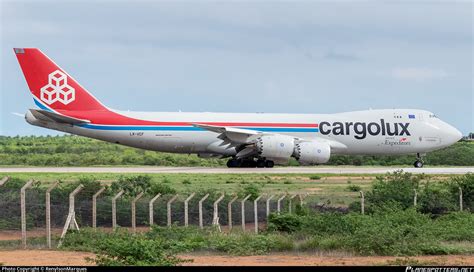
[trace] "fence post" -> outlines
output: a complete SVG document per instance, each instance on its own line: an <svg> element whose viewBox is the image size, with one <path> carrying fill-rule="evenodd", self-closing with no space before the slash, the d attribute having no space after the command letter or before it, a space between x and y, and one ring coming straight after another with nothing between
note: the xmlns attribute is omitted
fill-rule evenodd
<svg viewBox="0 0 474 272"><path fill-rule="evenodd" d="M57 181L51 185L46 191L46 227L47 245L50 250L51 248L51 213L50 204L50 194L53 189L57 186L59 182Z"/></svg>
<svg viewBox="0 0 474 272"><path fill-rule="evenodd" d="M288 210L291 215L292 212L292 199L296 197L296 195L293 195L289 197L289 203Z"/></svg>
<svg viewBox="0 0 474 272"><path fill-rule="evenodd" d="M97 198L105 189L105 187L102 187L101 189L94 194L92 199L93 203L92 204L92 226L95 231L97 226L96 220L97 218Z"/></svg>
<svg viewBox="0 0 474 272"><path fill-rule="evenodd" d="M84 187L81 183L74 191L69 194L69 210L65 225L64 226L63 231L61 235L60 240L58 244L58 249L62 244L62 242L66 234L68 229L71 228L79 231L79 227L76 220L75 215L75 195L77 195Z"/></svg>
<svg viewBox="0 0 474 272"><path fill-rule="evenodd" d="M173 202L177 199L178 195L177 193L176 195L171 198L167 203L167 226L170 227L171 225L171 206L172 202Z"/></svg>
<svg viewBox="0 0 474 272"><path fill-rule="evenodd" d="M463 211L463 196L462 189L463 188L459 187L459 205L460 211Z"/></svg>
<svg viewBox="0 0 474 272"><path fill-rule="evenodd" d="M199 225L202 230L203 226L203 220L202 209L202 205L203 201L204 201L208 198L209 194L206 194L199 202Z"/></svg>
<svg viewBox="0 0 474 272"><path fill-rule="evenodd" d="M188 202L194 197L195 193L193 192L184 202L184 208L185 216L184 214L185 218L184 223L185 223L185 227L188 227L189 218L188 215Z"/></svg>
<svg viewBox="0 0 474 272"><path fill-rule="evenodd" d="M79 229L75 217L75 196L82 190L84 186L81 183L69 196L69 211L72 215L71 221L70 223L70 227L77 229Z"/></svg>
<svg viewBox="0 0 474 272"><path fill-rule="evenodd" d="M277 202L277 213L280 214L281 208L281 204L280 204L282 200L286 197L286 194L285 194L279 198Z"/></svg>
<svg viewBox="0 0 474 272"><path fill-rule="evenodd" d="M143 192L140 192L132 201L131 205L132 221L132 232L135 233L136 233L136 202L143 196Z"/></svg>
<svg viewBox="0 0 474 272"><path fill-rule="evenodd" d="M304 200L307 196L307 194L303 195L304 194L298 194L298 195L300 202L300 204L301 208L304 204Z"/></svg>
<svg viewBox="0 0 474 272"><path fill-rule="evenodd" d="M122 196L124 192L122 189L120 192L115 195L112 199L112 226L113 230L115 230L117 226L116 206L116 200Z"/></svg>
<svg viewBox="0 0 474 272"><path fill-rule="evenodd" d="M158 194L150 200L149 205L149 223L151 229L154 222L154 203L161 195L162 194Z"/></svg>
<svg viewBox="0 0 474 272"><path fill-rule="evenodd" d="M247 195L242 201L241 199L241 212L242 230L245 231L245 201L247 201L247 199L251 197L251 195Z"/></svg>
<svg viewBox="0 0 474 272"><path fill-rule="evenodd" d="M22 240L22 244L25 249L26 247L26 199L25 201L26 193L26 189L27 189L32 185L33 181L34 180L29 180L21 189L21 204L21 220Z"/></svg>
<svg viewBox="0 0 474 272"><path fill-rule="evenodd" d="M360 192L361 200L361 214L364 215L365 213L365 200L363 191L358 191Z"/></svg>
<svg viewBox="0 0 474 272"><path fill-rule="evenodd" d="M237 201L238 196L234 196L229 202L227 206L228 210L228 226L229 232L231 231L232 227L232 204L236 199Z"/></svg>
<svg viewBox="0 0 474 272"><path fill-rule="evenodd" d="M417 205L417 191L418 190L414 189L414 195L413 204L415 208Z"/></svg>
<svg viewBox="0 0 474 272"><path fill-rule="evenodd" d="M271 195L268 199L267 197L266 204L266 214L267 220L268 222L268 218L270 213L270 203L271 199L276 195Z"/></svg>
<svg viewBox="0 0 474 272"><path fill-rule="evenodd" d="M0 186L4 185L9 179L10 177L7 176L3 178L0 180Z"/></svg>
<svg viewBox="0 0 474 272"><path fill-rule="evenodd" d="M258 234L258 205L257 207L258 203L258 199L259 201L260 199L263 195L261 195L257 197L254 201L254 221L255 233Z"/></svg>
<svg viewBox="0 0 474 272"><path fill-rule="evenodd" d="M218 205L220 201L224 198L225 194L223 192L220 197L213 203L213 225L219 225L218 218Z"/></svg>

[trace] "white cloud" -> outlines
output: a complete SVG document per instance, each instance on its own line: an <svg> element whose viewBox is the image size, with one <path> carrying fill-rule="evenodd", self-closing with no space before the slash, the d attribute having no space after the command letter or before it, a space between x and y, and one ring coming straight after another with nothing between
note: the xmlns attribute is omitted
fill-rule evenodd
<svg viewBox="0 0 474 272"><path fill-rule="evenodd" d="M445 71L446 70L440 69L420 68L414 67L408 67L404 68L394 68L391 72L391 74L394 78L404 80L427 80L443 78L444 78L450 75Z"/></svg>

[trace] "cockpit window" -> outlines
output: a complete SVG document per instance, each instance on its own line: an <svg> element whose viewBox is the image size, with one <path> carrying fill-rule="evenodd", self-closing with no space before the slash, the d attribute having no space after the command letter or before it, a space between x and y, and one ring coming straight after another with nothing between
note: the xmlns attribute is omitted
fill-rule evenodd
<svg viewBox="0 0 474 272"><path fill-rule="evenodd" d="M429 114L429 118L436 118L438 117L434 114Z"/></svg>

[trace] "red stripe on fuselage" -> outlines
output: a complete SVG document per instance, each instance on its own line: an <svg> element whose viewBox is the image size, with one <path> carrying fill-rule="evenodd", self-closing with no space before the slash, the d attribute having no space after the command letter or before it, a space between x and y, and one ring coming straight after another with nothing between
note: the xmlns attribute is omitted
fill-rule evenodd
<svg viewBox="0 0 474 272"><path fill-rule="evenodd" d="M217 126L225 126L248 127L300 127L317 128L319 124L309 124L287 123L262 123L240 122L203 122L199 121L193 122L167 122L143 120L129 117L108 110L88 111L72 111L56 110L61 114L75 118L89 120L92 124L111 125L141 125L145 126L149 125L160 126L189 126L195 123Z"/></svg>

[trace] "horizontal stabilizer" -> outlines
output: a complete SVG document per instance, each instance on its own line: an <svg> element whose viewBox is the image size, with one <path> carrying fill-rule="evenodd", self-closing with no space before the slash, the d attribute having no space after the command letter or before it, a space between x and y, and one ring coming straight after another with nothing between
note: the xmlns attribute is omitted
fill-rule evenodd
<svg viewBox="0 0 474 272"><path fill-rule="evenodd" d="M38 119L45 121L51 121L60 123L64 123L74 125L89 123L91 122L88 120L79 119L72 117L70 117L52 112L44 110L38 109L30 109L31 114Z"/></svg>

